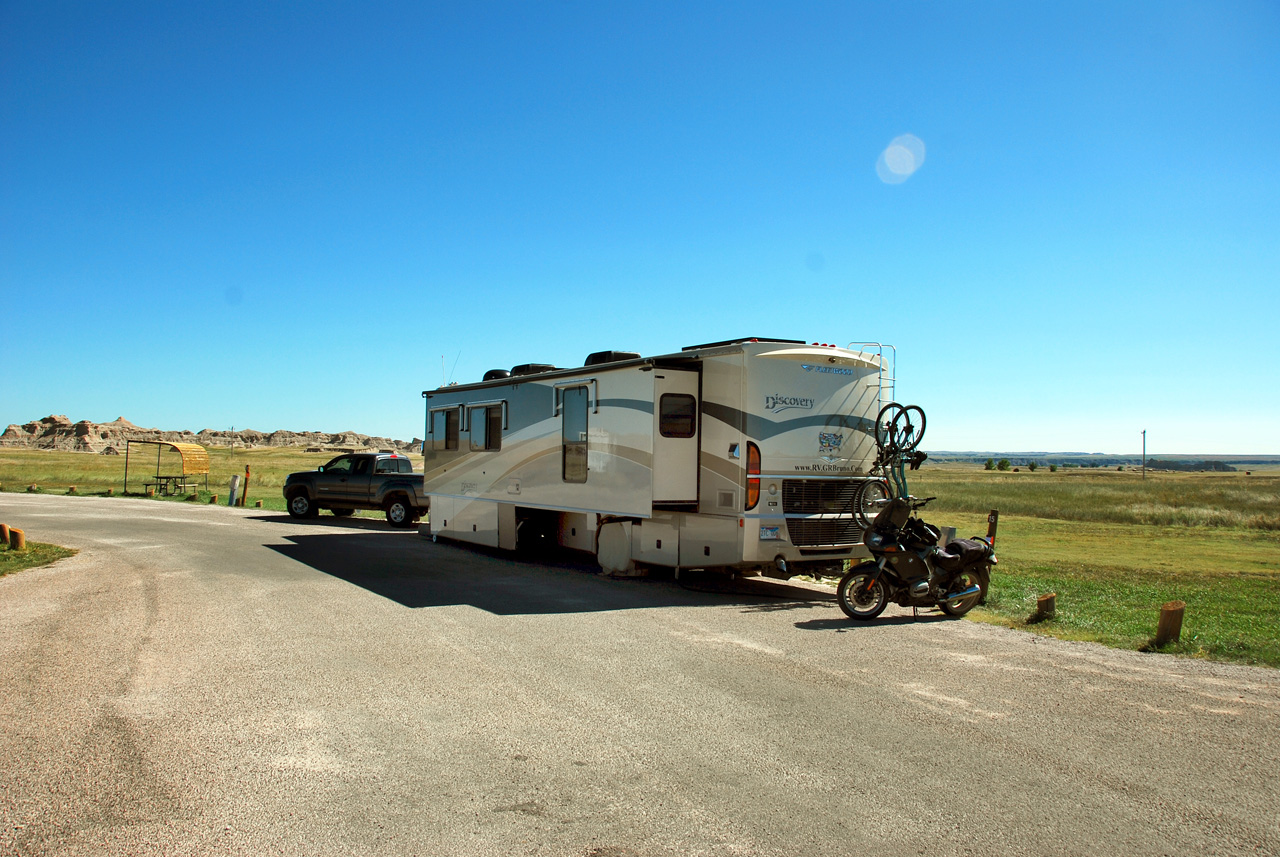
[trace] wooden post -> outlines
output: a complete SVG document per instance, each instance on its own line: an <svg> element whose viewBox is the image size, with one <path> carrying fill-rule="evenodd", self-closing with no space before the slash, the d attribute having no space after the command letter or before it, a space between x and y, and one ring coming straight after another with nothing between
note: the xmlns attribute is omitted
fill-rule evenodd
<svg viewBox="0 0 1280 857"><path fill-rule="evenodd" d="M1042 621L1053 618L1056 612L1056 593L1050 593L1040 596L1037 600L1037 604L1035 612L1032 617L1033 622Z"/></svg>
<svg viewBox="0 0 1280 857"><path fill-rule="evenodd" d="M108 488L106 492L107 497L108 496L113 496L114 494L114 489L112 488Z"/></svg>
<svg viewBox="0 0 1280 857"><path fill-rule="evenodd" d="M68 489L68 494L73 495L77 493L77 486L71 485Z"/></svg>
<svg viewBox="0 0 1280 857"><path fill-rule="evenodd" d="M1155 641L1157 647L1163 646L1171 642L1179 641L1185 606L1185 601L1171 601L1162 606L1158 623Z"/></svg>
<svg viewBox="0 0 1280 857"><path fill-rule="evenodd" d="M0 523L0 543L8 544L9 539L10 529L8 525Z"/></svg>
<svg viewBox="0 0 1280 857"><path fill-rule="evenodd" d="M25 535L23 530L15 528L10 528L9 539L10 548L15 551L21 551L26 548Z"/></svg>
<svg viewBox="0 0 1280 857"><path fill-rule="evenodd" d="M255 501L255 508L259 508L259 509L263 508L263 500L260 499Z"/></svg>
<svg viewBox="0 0 1280 857"><path fill-rule="evenodd" d="M246 463L243 487L243 492L238 499L238 505L242 507L246 507L247 501L247 496L250 477L250 466Z"/></svg>

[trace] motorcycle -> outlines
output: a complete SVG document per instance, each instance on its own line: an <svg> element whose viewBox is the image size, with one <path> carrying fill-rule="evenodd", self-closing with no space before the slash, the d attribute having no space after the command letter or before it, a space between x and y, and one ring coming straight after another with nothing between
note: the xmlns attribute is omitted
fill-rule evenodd
<svg viewBox="0 0 1280 857"><path fill-rule="evenodd" d="M909 497L877 500L883 507L871 522L864 535L864 542L873 559L852 567L841 579L837 591L839 606L850 619L865 621L877 617L891 600L902 606L936 608L950 616L962 616L985 599L992 566L998 563L991 540L981 537L953 540L944 547L939 546L940 531L914 514L936 497L920 499Z"/></svg>

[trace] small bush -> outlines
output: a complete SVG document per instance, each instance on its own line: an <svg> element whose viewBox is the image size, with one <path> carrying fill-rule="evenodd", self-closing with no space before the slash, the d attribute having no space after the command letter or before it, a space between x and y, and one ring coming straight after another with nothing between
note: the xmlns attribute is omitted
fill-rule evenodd
<svg viewBox="0 0 1280 857"><path fill-rule="evenodd" d="M996 466L997 470L1002 471L1008 471L1011 465L1008 459L1001 459Z"/></svg>

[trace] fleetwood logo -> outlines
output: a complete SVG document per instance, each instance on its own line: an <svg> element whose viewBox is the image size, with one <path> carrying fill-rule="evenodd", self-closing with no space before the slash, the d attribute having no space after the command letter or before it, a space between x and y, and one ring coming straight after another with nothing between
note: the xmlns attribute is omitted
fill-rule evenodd
<svg viewBox="0 0 1280 857"><path fill-rule="evenodd" d="M807 364L801 364L803 369L808 372L815 372L825 374L834 374L852 376L856 374L855 370L849 368Z"/></svg>
<svg viewBox="0 0 1280 857"><path fill-rule="evenodd" d="M799 409L810 410L814 407L815 399L783 395L767 395L765 401L765 409L771 413L777 413L792 409Z"/></svg>

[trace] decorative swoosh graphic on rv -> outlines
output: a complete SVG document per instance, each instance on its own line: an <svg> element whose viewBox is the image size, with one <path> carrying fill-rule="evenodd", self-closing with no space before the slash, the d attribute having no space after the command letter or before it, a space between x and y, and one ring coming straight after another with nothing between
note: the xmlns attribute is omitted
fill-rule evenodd
<svg viewBox="0 0 1280 857"><path fill-rule="evenodd" d="M810 414L786 420L776 421L721 404L704 400L702 404L702 413L740 431L753 438L767 439L792 431L808 427L826 428L839 427L874 435L875 420L844 415Z"/></svg>

